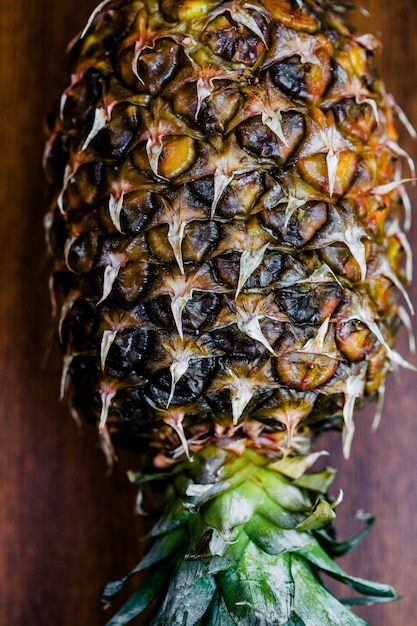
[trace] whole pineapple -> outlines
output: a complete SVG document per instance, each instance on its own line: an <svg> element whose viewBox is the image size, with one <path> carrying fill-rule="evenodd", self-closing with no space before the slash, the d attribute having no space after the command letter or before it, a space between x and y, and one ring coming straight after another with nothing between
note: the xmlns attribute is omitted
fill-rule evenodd
<svg viewBox="0 0 417 626"><path fill-rule="evenodd" d="M327 0L212 0L103 0L69 50L71 78L53 118L44 160L52 196L46 223L55 265L51 285L58 334L64 350L62 396L68 389L73 410L95 421L109 459L113 454L112 442L138 446L152 472L131 479L166 481L163 514L151 534L155 542L134 573L150 568L141 588L108 624L126 624L160 598L149 618L150 625L232 625L323 626L364 624L326 589L318 576L321 570L366 595L368 601L385 601L396 596L392 588L346 575L331 558L351 546L337 544L327 531L337 505L326 495L333 471L307 472L320 454L311 452L311 436L328 428L342 428L346 457L354 434L353 410L383 393L385 374L395 365L411 367L392 347L400 320L409 326L410 303L403 285L410 278L411 252L401 225L404 208L406 228L411 215L400 166L405 157L414 178L414 163L398 144L394 121L397 116L414 132L373 69L373 53L379 44L372 35L357 36L347 24L345 5ZM128 577L107 586L104 599L112 599Z"/></svg>

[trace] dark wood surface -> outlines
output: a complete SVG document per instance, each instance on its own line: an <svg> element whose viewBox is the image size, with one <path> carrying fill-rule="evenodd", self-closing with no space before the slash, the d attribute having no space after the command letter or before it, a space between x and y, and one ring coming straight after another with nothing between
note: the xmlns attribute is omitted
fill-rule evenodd
<svg viewBox="0 0 417 626"><path fill-rule="evenodd" d="M126 572L139 557L140 521L133 514L135 492L126 480L125 471L136 462L132 455L125 455L111 476L106 476L106 465L97 444L94 430L86 426L79 433L64 404L57 401L61 364L56 350L52 352L46 370L42 365L47 341L49 309L44 262L42 221L44 192L41 159L43 139L42 118L62 82L63 56L67 41L80 29L95 4L94 0L0 0L0 18L0 400L0 626L101 626L105 620L99 598L103 583ZM341 459L339 437L332 435L323 438L322 445L331 449L331 463L338 468L337 488L342 487L346 496L338 511L338 526L342 537L359 528L351 519L360 507L377 515L377 525L357 552L344 559L342 566L358 575L392 583L405 598L394 605L362 609L359 613L373 626L409 626L416 623L415 600L417 542L417 436L415 402L417 395L417 375L401 370L397 379L390 377L382 425L376 433L371 433L372 410L359 414L352 458L347 462ZM381 33L385 47L380 61L388 88L417 125L417 36L417 5L415 0L363 0L373 17L360 19L366 30ZM404 133L403 146L416 156L417 148ZM417 250L416 219L410 239ZM417 209L417 187L408 189ZM405 335L401 334L400 349L407 354ZM417 305L417 288L413 299Z"/></svg>

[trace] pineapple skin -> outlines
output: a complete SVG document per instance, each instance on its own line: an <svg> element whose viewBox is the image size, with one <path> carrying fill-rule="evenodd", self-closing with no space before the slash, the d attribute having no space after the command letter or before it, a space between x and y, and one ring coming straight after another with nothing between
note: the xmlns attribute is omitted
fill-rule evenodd
<svg viewBox="0 0 417 626"><path fill-rule="evenodd" d="M108 625L127 624L163 594L151 624L320 626L364 624L322 587L316 576L322 570L364 594L369 603L396 598L392 588L347 576L331 559L342 552L326 533L335 505L327 495L328 475L304 474L312 462L311 435L330 428L343 428L344 452L348 456L354 431L353 410L382 394L386 374L394 364L412 368L392 347L400 322L410 325L406 307L413 309L403 286L410 277L411 251L404 232L409 225L410 211L401 169L404 159L414 176L414 163L397 143L396 116L409 124L375 72L372 60L379 43L372 35L358 36L348 25L340 5L327 1L265 0L261 3L187 1L182 4L109 0L101 3L69 49L70 81L50 122L44 165L50 184L50 208L45 222L54 263L51 288L57 331L64 353L61 395L69 394L72 409L97 423L102 442L110 460L113 442L137 446L148 455L152 468L172 470L159 476L168 482L163 516L152 534L156 543L137 571L151 567L147 582ZM266 506L276 480L281 481L286 503L299 488L298 504L286 510L281 498ZM261 577L258 587L248 586L240 567L251 560L269 565L246 574ZM124 586L125 578L108 586L104 599L109 600ZM165 590L161 588L161 562L172 579ZM273 591L275 578L285 582L282 594ZM285 467L288 460L300 465L295 476ZM221 541L237 546L217 554ZM200 594L208 597L205 606L191 601ZM241 520L241 509L251 512L248 520ZM259 466L264 484L259 491ZM150 477L136 476L140 485Z"/></svg>
<svg viewBox="0 0 417 626"><path fill-rule="evenodd" d="M80 37L73 41L69 55L71 80L50 123L50 135L45 153L45 168L51 184L51 209L47 216L47 230L55 264L51 288L59 336L64 349L63 394L70 379L73 408L98 422L103 439L147 441L162 464L169 462L176 449L197 451L210 440L229 445L231 441L273 451L280 447L284 436L344 425L345 452L348 456L353 430L353 408L378 395L391 364L409 365L391 348L400 321L409 319L401 298L412 308L403 286L410 268L410 249L401 225L402 205L408 206L400 171L404 151L399 147L393 120L399 110L376 75L371 58L379 42L373 37L353 34L330 2L205 3L190 0L178 6L170 2L101 2ZM401 266L404 249L407 255L405 272Z"/></svg>

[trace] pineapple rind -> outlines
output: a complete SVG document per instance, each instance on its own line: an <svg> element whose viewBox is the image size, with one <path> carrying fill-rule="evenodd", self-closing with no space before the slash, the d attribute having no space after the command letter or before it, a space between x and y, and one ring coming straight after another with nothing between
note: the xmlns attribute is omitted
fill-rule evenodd
<svg viewBox="0 0 417 626"><path fill-rule="evenodd" d="M241 457L225 451L216 472L212 474L214 450L209 448L196 455L192 462L184 461L177 466L163 506L162 520L150 534L154 541L149 552L129 576L109 584L105 590L104 601L111 601L130 577L146 569L152 574L144 579L145 591L142 595L139 590L109 622L107 626L127 624L158 598L156 613L148 617L150 626L183 626L227 624L278 626L300 623L310 626L333 626L337 623L349 625L365 624L323 586L319 573L323 572L365 596L367 604L396 599L395 592L390 586L365 580L348 575L336 564L331 555L337 544L328 537L325 530L334 519L332 503L326 494L331 472L326 468L313 474L314 489L296 484L309 481L309 472L294 480L279 472L264 456L248 451ZM153 571L161 572L165 583L153 578ZM298 457L300 467L309 463ZM149 588L156 585L154 596ZM281 505L285 501L288 505L287 510ZM173 507L174 498L179 505Z"/></svg>
<svg viewBox="0 0 417 626"><path fill-rule="evenodd" d="M153 447L161 465L212 442L232 439L259 449L280 449L286 431L289 440L306 430L345 425L344 452L348 456L354 429L353 410L381 392L385 375L392 365L411 367L392 347L404 306L406 272L401 268L402 250L410 267L410 248L401 226L402 201L407 206L400 160L414 173L413 161L398 145L394 121L400 111L375 73L372 61L377 41L370 36L358 37L346 22L345 5L328 1L196 2L118 0L101 3L70 50L71 78L51 125L44 163L51 183L51 211L46 221L55 262L53 285L57 329L65 353L61 392L70 391L73 407L96 421L110 458L110 437Z"/></svg>

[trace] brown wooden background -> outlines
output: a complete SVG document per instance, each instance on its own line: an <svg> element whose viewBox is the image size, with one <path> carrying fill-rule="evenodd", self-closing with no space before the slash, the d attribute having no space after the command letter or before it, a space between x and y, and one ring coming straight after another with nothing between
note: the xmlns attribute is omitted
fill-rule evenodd
<svg viewBox="0 0 417 626"><path fill-rule="evenodd" d="M40 164L43 140L42 119L62 80L63 56L67 42L84 23L96 0L0 0L0 413L0 626L100 626L105 622L99 596L105 582L126 572L137 561L140 522L133 516L134 494L124 475L135 460L127 455L109 478L93 430L87 427L79 434L64 404L57 401L60 367L56 350L45 370L41 366L48 326L49 307L43 253L43 178ZM363 609L359 612L373 626L410 626L417 623L415 605L417 542L417 431L416 422L417 374L401 371L399 380L390 379L382 426L375 435L369 431L373 411L366 411L357 418L358 427L351 461L342 461L338 436L329 436L322 444L332 448L331 464L339 468L338 485L345 490L345 499L338 511L338 525L342 536L358 528L351 518L359 507L377 514L377 526L359 550L341 563L352 573L393 583L405 599L393 605ZM385 45L381 62L389 89L417 126L417 4L415 0L362 0L373 16L362 20L365 30L382 33ZM405 134L403 146L417 157L417 148ZM410 239L417 251L417 218ZM409 189L417 211L417 187ZM406 353L406 343L403 335L400 348ZM414 287L414 301L417 306L417 291Z"/></svg>

